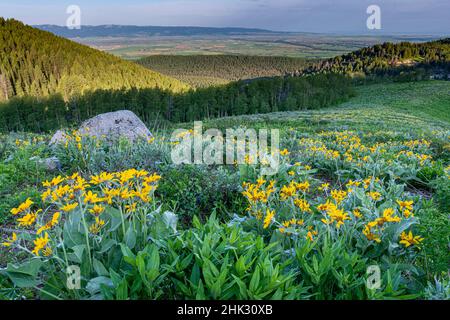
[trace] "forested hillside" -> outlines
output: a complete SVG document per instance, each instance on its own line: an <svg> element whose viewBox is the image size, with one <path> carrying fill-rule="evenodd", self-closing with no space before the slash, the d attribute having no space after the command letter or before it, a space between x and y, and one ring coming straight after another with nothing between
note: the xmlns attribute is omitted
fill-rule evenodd
<svg viewBox="0 0 450 320"><path fill-rule="evenodd" d="M330 74L305 77L277 77L248 82L240 81L231 83L225 86L203 88L180 93L174 93L168 90L148 89L96 90L80 96L74 96L66 102L58 94L44 99L35 97L15 98L0 106L0 132L20 131L46 132L59 128L77 124L86 119L101 113L125 109L133 111L148 124L162 125L165 121L176 122L183 122L221 117L225 116L308 109L316 109L333 105L346 100L353 95L353 89L350 80L343 76Z"/></svg>
<svg viewBox="0 0 450 320"><path fill-rule="evenodd" d="M137 61L141 65L186 82L195 87L202 87L244 79L279 76L287 74L296 74L312 64L314 60L308 60L300 58L260 56L230 55L206 55L186 56L164 55L155 55L143 58Z"/></svg>
<svg viewBox="0 0 450 320"><path fill-rule="evenodd" d="M447 74L450 74L450 39L423 43L416 43L404 42L396 44L390 42L369 47L330 59L318 61L299 58L231 55L208 55L186 56L161 55L149 56L138 60L139 64L188 83L195 87L205 87L243 79L250 79L285 75L298 76L307 74L328 73L338 73L353 76L369 76L369 78L376 78L389 76L399 80L413 80L428 79L436 74L438 78L447 78Z"/></svg>
<svg viewBox="0 0 450 320"><path fill-rule="evenodd" d="M48 96L52 94L60 94L66 99L74 95L81 94L89 90L99 89L146 88L157 88L179 91L187 88L188 86L179 81L157 73L130 62L124 61L116 57L56 36L50 33L33 28L13 19L6 20L0 17L0 101L9 99L15 96Z"/></svg>
<svg viewBox="0 0 450 320"><path fill-rule="evenodd" d="M392 75L397 76L407 72L420 76L426 76L436 72L450 72L450 37L442 40L423 43L416 43L404 42L396 44L390 43L386 43L365 48L340 56L330 59L324 60L309 67L303 72L307 73L339 73L353 75L370 75L379 76Z"/></svg>

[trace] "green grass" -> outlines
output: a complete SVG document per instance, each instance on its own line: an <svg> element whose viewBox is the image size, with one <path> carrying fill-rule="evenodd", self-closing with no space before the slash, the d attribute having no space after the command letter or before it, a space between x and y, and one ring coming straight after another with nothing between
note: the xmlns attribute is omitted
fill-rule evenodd
<svg viewBox="0 0 450 320"><path fill-rule="evenodd" d="M450 81L424 81L424 82L378 84L356 87L356 96L347 101L335 107L316 110L310 110L252 115L237 117L231 117L208 121L207 125L211 127L224 127L238 125L243 122L276 127L294 127L298 130L312 131L346 127L352 129L402 131L421 131L429 133L434 130L450 130Z"/></svg>
<svg viewBox="0 0 450 320"><path fill-rule="evenodd" d="M450 122L450 82L446 81L423 81L425 82L401 83L396 83L387 85L383 84L379 84L358 88L358 97L343 105L349 108L365 108L388 109L397 112L425 119L429 119L433 122Z"/></svg>

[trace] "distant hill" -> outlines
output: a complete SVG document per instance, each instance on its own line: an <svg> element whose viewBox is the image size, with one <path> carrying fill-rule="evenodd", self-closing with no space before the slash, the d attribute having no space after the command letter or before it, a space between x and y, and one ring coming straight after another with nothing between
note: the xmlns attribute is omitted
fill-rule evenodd
<svg viewBox="0 0 450 320"><path fill-rule="evenodd" d="M257 34L280 33L267 30L250 28L224 28L202 27L180 26L135 26L115 25L83 26L79 29L75 29L71 30L66 27L54 25L36 25L35 27L55 34L63 37L70 38L101 37L121 37L126 36L130 37L143 36L199 36L212 35L217 36L222 35L227 36L234 35Z"/></svg>
<svg viewBox="0 0 450 320"><path fill-rule="evenodd" d="M79 44L44 31L31 27L12 19L6 20L0 17L0 101L16 96L46 96L59 93L66 99L74 95L80 94L90 90L105 89L150 88L157 88L178 91L187 89L189 86L177 80L160 74L128 61L124 61L117 57Z"/></svg>
<svg viewBox="0 0 450 320"><path fill-rule="evenodd" d="M422 43L401 42L396 44L388 42L361 49L347 54L324 60L311 66L304 70L304 73L310 74L319 73L337 73L355 76L359 75L364 76L370 75L375 76L405 76L405 74L413 77L418 76L430 76L434 77L439 74L438 78L441 77L447 78L447 73L450 73L450 38Z"/></svg>
<svg viewBox="0 0 450 320"><path fill-rule="evenodd" d="M287 74L297 73L313 63L313 61L299 58L260 56L230 55L207 55L185 56L163 55L147 56L137 61L137 63L156 71L178 79L196 87L202 87L245 79L280 76Z"/></svg>

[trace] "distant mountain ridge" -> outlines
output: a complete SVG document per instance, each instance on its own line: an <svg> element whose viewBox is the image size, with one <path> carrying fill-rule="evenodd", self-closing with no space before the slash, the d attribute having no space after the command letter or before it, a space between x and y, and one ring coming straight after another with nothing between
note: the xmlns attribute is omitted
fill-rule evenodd
<svg viewBox="0 0 450 320"><path fill-rule="evenodd" d="M56 34L57 35L68 38L101 37L143 36L201 36L209 35L222 36L253 34L264 34L283 33L263 29L251 28L227 27L223 28L213 27L181 26L144 26L122 25L102 25L96 26L84 25L79 29L70 29L64 26L50 25L35 25L33 27Z"/></svg>

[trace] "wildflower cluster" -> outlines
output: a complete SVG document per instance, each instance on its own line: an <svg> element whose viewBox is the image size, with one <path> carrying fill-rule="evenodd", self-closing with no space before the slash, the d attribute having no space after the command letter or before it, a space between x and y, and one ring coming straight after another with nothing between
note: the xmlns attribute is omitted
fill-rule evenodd
<svg viewBox="0 0 450 320"><path fill-rule="evenodd" d="M111 222L111 217L108 213L114 210L119 210L122 221L123 235L125 237L125 219L133 219L133 213L146 208L153 200L153 196L161 176L155 173L150 173L144 170L129 169L124 171L111 173L103 172L88 179L83 178L79 173L64 177L58 176L49 181L45 181L42 185L46 188L41 195L42 201L46 206L41 209L36 209L32 200L28 199L17 207L11 210L11 214L15 216L18 227L32 231L37 235L33 241L33 249L26 242L21 243L16 233L2 245L10 247L17 243L18 247L32 253L37 256L41 255L50 256L53 252L52 243L55 247L61 239L50 238L48 234L56 234L54 230L62 220L70 220L76 213L81 219L86 237L100 236L106 225Z"/></svg>
<svg viewBox="0 0 450 320"><path fill-rule="evenodd" d="M389 140L381 142L377 141L373 141L370 143L363 143L363 140L374 140L373 134L360 134L353 131L328 131L319 133L315 138L305 137L298 140L301 158L305 161L314 162L324 167L335 171L340 168L351 169L356 173L365 174L375 171L376 174L384 174L390 170L401 172L404 177L409 176L414 173L422 167L433 165L433 159L431 153L431 143L429 140L421 139L402 141Z"/></svg>
<svg viewBox="0 0 450 320"><path fill-rule="evenodd" d="M279 233L297 241L302 238L312 242L326 235L330 235L336 239L340 237L348 240L350 245L353 241L365 247L382 243L396 243L406 248L419 245L423 238L414 236L410 242L405 234L399 235L395 231L417 223L414 213L414 200L404 199L405 193L398 193L399 198L392 201L389 195L390 187L385 187L381 178L370 176L364 179L348 180L342 187L336 186L331 188L330 183L322 183L308 175L288 175L288 181L259 179L254 183L243 182L243 195L247 200L249 205L247 211L254 220L259 222L262 230Z"/></svg>

